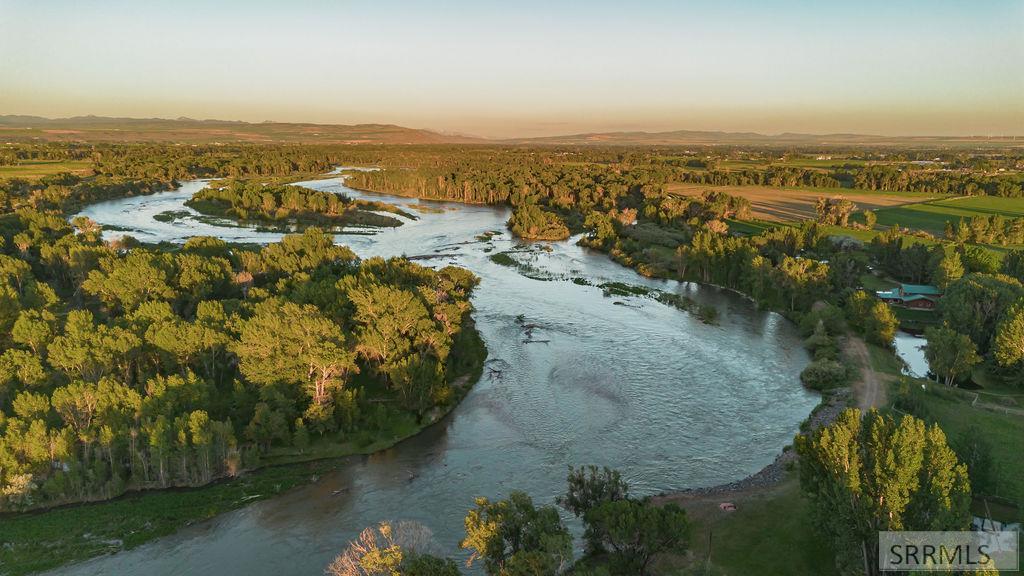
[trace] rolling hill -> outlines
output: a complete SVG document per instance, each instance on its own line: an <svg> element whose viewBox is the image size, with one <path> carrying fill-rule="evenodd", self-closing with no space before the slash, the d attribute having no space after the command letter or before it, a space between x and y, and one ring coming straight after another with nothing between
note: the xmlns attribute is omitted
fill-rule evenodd
<svg viewBox="0 0 1024 576"><path fill-rule="evenodd" d="M52 119L35 116L0 115L0 141L178 142L191 144L232 143L413 144L480 144L588 146L684 146L688 145L763 146L862 146L872 145L893 146L1024 146L1024 138L1000 137L946 137L942 136L896 137L842 133L821 135L797 133L770 135L748 132L678 130L659 132L631 131L597 132L534 138L488 139L387 124L359 124L353 125L273 122L252 123L240 121L153 118L149 119L88 116Z"/></svg>
<svg viewBox="0 0 1024 576"><path fill-rule="evenodd" d="M312 143L335 144L428 144L484 142L480 139L384 124L337 125L327 124L263 122L257 123L218 120L113 118L93 116L53 119L31 116L0 116L0 140L23 141L178 142L193 144L226 143Z"/></svg>

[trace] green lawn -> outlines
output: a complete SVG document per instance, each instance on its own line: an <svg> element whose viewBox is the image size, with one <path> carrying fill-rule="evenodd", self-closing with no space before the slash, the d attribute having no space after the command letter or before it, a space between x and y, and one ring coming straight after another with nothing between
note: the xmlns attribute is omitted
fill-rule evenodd
<svg viewBox="0 0 1024 576"><path fill-rule="evenodd" d="M826 576L838 574L830 543L811 526L809 505L801 495L797 474L794 470L783 483L758 495L722 496L720 500L734 502L738 510L730 513L719 511L716 503L698 508L684 505L692 519L692 560L666 559L658 567L657 574L678 575L701 573L700 569L707 565L710 540L710 573L731 576L757 575L762 576Z"/></svg>
<svg viewBox="0 0 1024 576"><path fill-rule="evenodd" d="M830 542L812 527L810 504L802 497L797 472L791 471L782 483L768 488L716 496L699 496L693 499L684 498L674 501L686 510L690 523L690 546L686 555L667 555L656 558L650 572L659 576L693 576L705 574L719 576L838 576ZM571 574L589 574L607 562L604 558L586 557L576 564ZM719 510L719 502L733 502L737 508L733 513Z"/></svg>
<svg viewBox="0 0 1024 576"><path fill-rule="evenodd" d="M872 274L864 274L859 277L864 289L868 291L876 291L889 290L898 287L899 283L886 278L881 278Z"/></svg>
<svg viewBox="0 0 1024 576"><path fill-rule="evenodd" d="M20 178L28 180L35 180L45 176L66 172L82 174L90 170L92 163L86 160L77 161L39 160L35 161L25 160L16 165L0 165L0 179L13 178Z"/></svg>

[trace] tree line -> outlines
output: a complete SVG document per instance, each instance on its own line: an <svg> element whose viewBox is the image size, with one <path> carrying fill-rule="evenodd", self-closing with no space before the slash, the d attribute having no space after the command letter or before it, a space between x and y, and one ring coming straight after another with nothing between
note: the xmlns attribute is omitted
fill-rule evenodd
<svg viewBox="0 0 1024 576"><path fill-rule="evenodd" d="M412 217L409 213L386 203L351 199L343 195L292 185L277 185L255 180L243 180L232 179L213 184L195 193L185 204L201 213L247 221L306 225L322 225L340 227L355 225L386 227L401 226L402 220L375 212L385 211Z"/></svg>

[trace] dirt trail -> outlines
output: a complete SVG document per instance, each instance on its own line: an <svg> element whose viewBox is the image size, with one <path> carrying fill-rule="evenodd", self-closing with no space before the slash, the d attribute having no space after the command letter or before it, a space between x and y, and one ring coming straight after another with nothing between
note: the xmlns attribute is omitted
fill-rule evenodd
<svg viewBox="0 0 1024 576"><path fill-rule="evenodd" d="M880 408L887 403L886 387L881 376L875 370L872 364L870 354L866 345L860 338L849 336L846 340L846 350L852 358L858 360L861 366L860 377L855 380L852 385L856 407L865 412L872 408Z"/></svg>

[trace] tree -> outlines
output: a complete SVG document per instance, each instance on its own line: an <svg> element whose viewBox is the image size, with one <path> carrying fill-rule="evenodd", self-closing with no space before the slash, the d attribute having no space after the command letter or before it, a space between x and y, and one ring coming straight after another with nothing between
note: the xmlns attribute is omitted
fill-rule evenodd
<svg viewBox="0 0 1024 576"><path fill-rule="evenodd" d="M330 428L333 423L326 418L331 414L322 410L331 403L333 393L343 387L349 375L358 372L353 351L349 349L341 328L325 317L315 306L270 300L257 305L254 315L242 324L235 351L239 358L239 370L249 380L257 384L268 385L279 383L298 385L310 398L314 407L311 422L323 431Z"/></svg>
<svg viewBox="0 0 1024 576"><path fill-rule="evenodd" d="M547 211L532 203L525 203L517 206L507 224L509 228L516 236L528 239L543 240L561 240L569 237L570 233L568 228L557 214Z"/></svg>
<svg viewBox="0 0 1024 576"><path fill-rule="evenodd" d="M1016 249L1008 252L1004 258L1001 267L1001 273L1013 278L1024 283L1024 250L1020 249Z"/></svg>
<svg viewBox="0 0 1024 576"><path fill-rule="evenodd" d="M327 567L326 572L332 576L404 576L408 574L404 568L417 550L426 546L431 538L430 532L424 526L410 522L401 522L397 523L381 522L378 526L364 529L356 539Z"/></svg>
<svg viewBox="0 0 1024 576"><path fill-rule="evenodd" d="M82 285L83 291L98 296L106 305L128 311L134 310L141 303L153 300L171 300L177 295L172 283L175 272L175 261L173 255L156 253L141 249L134 249L124 257L110 256L100 261L100 270L92 270Z"/></svg>
<svg viewBox="0 0 1024 576"><path fill-rule="evenodd" d="M832 389L845 384L849 377L849 371L845 365L836 360L828 358L819 358L812 362L801 372L800 377L802 383L809 388L820 391Z"/></svg>
<svg viewBox="0 0 1024 576"><path fill-rule="evenodd" d="M461 576L457 564L452 560L448 558L440 558L426 554L418 554L402 563L402 576Z"/></svg>
<svg viewBox="0 0 1024 576"><path fill-rule="evenodd" d="M50 363L70 377L75 377L94 382L118 368L127 378L133 355L142 342L136 335L125 329L117 326L110 327L95 323L91 312L84 310L74 310L68 313L63 334L54 337L49 347L48 359Z"/></svg>
<svg viewBox="0 0 1024 576"><path fill-rule="evenodd" d="M967 469L948 445L942 430L935 425L928 427L920 420L908 415L898 420L873 410L862 418L859 410L848 409L832 424L820 429L810 436L800 435L796 437L796 448L800 456L800 480L802 489L811 500L816 525L833 539L839 563L850 571L862 566L870 575L878 574L877 532L885 530L961 530L969 522L970 488Z"/></svg>
<svg viewBox="0 0 1024 576"><path fill-rule="evenodd" d="M609 551L612 569L615 574L633 574L644 576L648 574L650 563L657 554L669 552L679 554L687 550L689 543L689 524L684 510L671 503L664 506L656 506L645 500L622 499L602 502L583 516L589 532L593 533L603 548Z"/></svg>
<svg viewBox="0 0 1024 576"><path fill-rule="evenodd" d="M979 246L965 245L961 245L959 249L964 267L972 273L996 274L1000 268L1000 262L996 254L986 249Z"/></svg>
<svg viewBox="0 0 1024 576"><path fill-rule="evenodd" d="M492 502L486 498L476 498L474 509L470 510L465 519L466 536L460 547L473 551L468 564L481 559L488 574L496 575L505 573L506 568L541 563L559 568L571 559L571 536L553 506L536 508L528 494L513 490L508 499Z"/></svg>
<svg viewBox="0 0 1024 576"><path fill-rule="evenodd" d="M817 222L827 225L834 225L843 227L847 227L849 217L856 209L856 205L852 202L842 197L830 198L818 197L815 207L817 215Z"/></svg>
<svg viewBox="0 0 1024 576"><path fill-rule="evenodd" d="M780 283L787 290L789 297L789 309L792 311L809 308L815 300L822 299L827 295L829 284L829 266L811 259L785 257L778 268Z"/></svg>
<svg viewBox="0 0 1024 576"><path fill-rule="evenodd" d="M335 245L332 237L318 228L312 227L306 229L303 233L284 236L280 242L268 245L260 251L258 259L250 265L255 268L247 271L251 273L265 273L275 275L289 275L304 271L314 270L329 265L348 264L356 260L355 254L347 247Z"/></svg>
<svg viewBox="0 0 1024 576"><path fill-rule="evenodd" d="M874 211L870 210L864 210L863 213L866 228L870 230L874 229L877 222L877 215Z"/></svg>
<svg viewBox="0 0 1024 576"><path fill-rule="evenodd" d="M584 517L587 512L605 502L621 500L628 498L628 484L622 480L619 471L604 467L600 469L592 465L575 469L570 465L567 480L567 493L555 499L558 504L579 518ZM589 552L599 552L601 544L600 539L588 529L585 536Z"/></svg>
<svg viewBox="0 0 1024 576"><path fill-rule="evenodd" d="M50 312L46 310L29 309L22 311L13 326L11 335L14 342L27 346L37 355L44 356L48 345L54 334L56 322L56 317Z"/></svg>
<svg viewBox="0 0 1024 576"><path fill-rule="evenodd" d="M998 324L995 335L993 351L993 356L1000 367L1016 369L1019 373L1024 366L1024 301L1018 301L1005 312L1002 321Z"/></svg>
<svg viewBox="0 0 1024 576"><path fill-rule="evenodd" d="M964 275L964 268L961 262L959 252L937 243L932 249L929 263L931 269L930 276L931 282L941 289L944 289Z"/></svg>
<svg viewBox="0 0 1024 576"><path fill-rule="evenodd" d="M620 500L628 498L628 484L621 478L621 474L616 470L607 467L599 468L593 465L576 468L570 466L567 481L568 488L566 494L558 497L556 501L561 506L572 513L577 517L581 517L589 510L604 502Z"/></svg>
<svg viewBox="0 0 1024 576"><path fill-rule="evenodd" d="M1024 295L1024 288L1018 281L1007 276L971 273L952 283L946 291L939 305L945 323L971 338L980 354L987 354L992 347L998 324L1006 311Z"/></svg>
<svg viewBox="0 0 1024 576"><path fill-rule="evenodd" d="M851 324L858 328L868 342L887 348L891 347L900 322L887 304L863 291L858 291L851 295L847 302L847 314Z"/></svg>
<svg viewBox="0 0 1024 576"><path fill-rule="evenodd" d="M925 332L927 343L925 350L925 355L931 369L937 376L941 376L947 386L954 384L958 378L969 373L973 367L981 361L974 344L970 338L950 328L944 327L929 327Z"/></svg>

